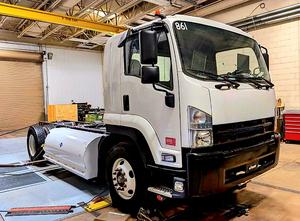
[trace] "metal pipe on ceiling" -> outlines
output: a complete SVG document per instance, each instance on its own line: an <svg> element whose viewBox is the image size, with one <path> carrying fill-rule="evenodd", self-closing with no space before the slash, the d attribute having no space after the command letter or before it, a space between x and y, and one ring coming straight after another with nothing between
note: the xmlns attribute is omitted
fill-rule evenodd
<svg viewBox="0 0 300 221"><path fill-rule="evenodd" d="M289 11L284 10L283 12L279 11L276 13L271 13L262 15L258 16L254 16L247 19L246 21L238 22L240 26L244 26L251 25L253 22L253 20L261 21L265 21L271 19L275 19L281 17L288 16L292 14L300 12L299 11L300 5L298 5L297 8L289 10Z"/></svg>
<svg viewBox="0 0 300 221"><path fill-rule="evenodd" d="M290 19L294 19L300 16L300 4L296 4L290 6L264 13L259 15L253 16L233 22L229 23L231 25L241 29L247 30L263 25L279 22L286 21Z"/></svg>

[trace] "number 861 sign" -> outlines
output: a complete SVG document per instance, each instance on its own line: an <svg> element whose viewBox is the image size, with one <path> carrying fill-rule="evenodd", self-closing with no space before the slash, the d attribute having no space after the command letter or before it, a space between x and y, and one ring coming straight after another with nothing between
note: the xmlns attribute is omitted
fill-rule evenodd
<svg viewBox="0 0 300 221"><path fill-rule="evenodd" d="M176 29L179 30L188 30L188 28L185 22L175 22L174 24Z"/></svg>

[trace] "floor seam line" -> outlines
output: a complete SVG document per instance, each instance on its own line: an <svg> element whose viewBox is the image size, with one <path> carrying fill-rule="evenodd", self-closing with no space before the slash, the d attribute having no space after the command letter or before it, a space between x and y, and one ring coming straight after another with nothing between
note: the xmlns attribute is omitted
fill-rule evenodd
<svg viewBox="0 0 300 221"><path fill-rule="evenodd" d="M268 184L256 181L251 181L251 183L258 185L259 185L272 188L274 189L281 190L287 192L298 194L300 195L300 191L287 188L279 186Z"/></svg>

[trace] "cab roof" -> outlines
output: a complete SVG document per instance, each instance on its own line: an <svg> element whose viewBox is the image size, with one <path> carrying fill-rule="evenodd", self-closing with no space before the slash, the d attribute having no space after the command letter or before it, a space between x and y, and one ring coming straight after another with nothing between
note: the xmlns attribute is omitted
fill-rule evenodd
<svg viewBox="0 0 300 221"><path fill-rule="evenodd" d="M172 24L177 21L181 21L192 22L217 28L230 31L238 34L243 35L247 37L251 38L253 37L249 34L235 27L219 22L203 18L199 17L190 16L186 15L171 15L173 16L168 16L162 20L166 22L167 23ZM146 23L136 27L132 28L132 30L137 30L150 25L153 23L160 21L162 19L156 19L154 20Z"/></svg>

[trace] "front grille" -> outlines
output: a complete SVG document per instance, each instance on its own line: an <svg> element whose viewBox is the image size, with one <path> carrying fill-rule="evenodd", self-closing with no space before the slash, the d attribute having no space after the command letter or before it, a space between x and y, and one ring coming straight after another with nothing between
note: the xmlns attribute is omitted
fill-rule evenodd
<svg viewBox="0 0 300 221"><path fill-rule="evenodd" d="M270 140L274 130L274 118L273 117L269 118L261 119L256 120L234 123L219 125L213 125L213 134L214 146L221 147L221 146L229 148L238 148L250 146L265 142Z"/></svg>

